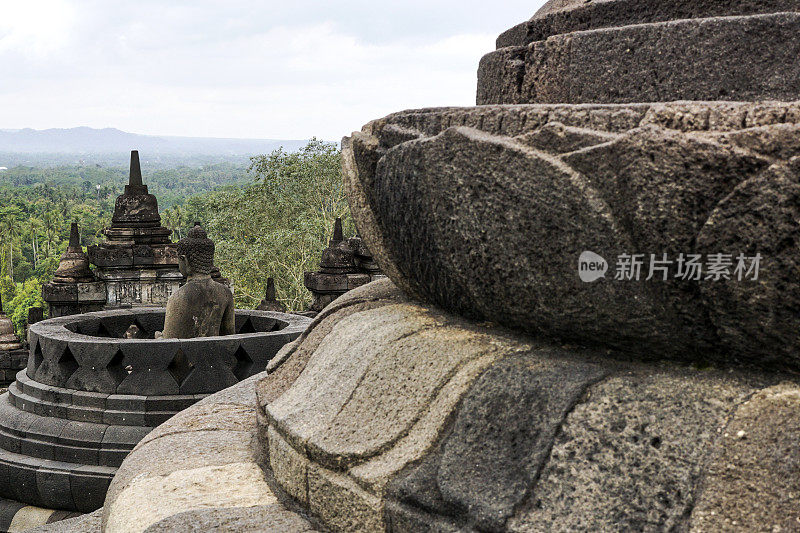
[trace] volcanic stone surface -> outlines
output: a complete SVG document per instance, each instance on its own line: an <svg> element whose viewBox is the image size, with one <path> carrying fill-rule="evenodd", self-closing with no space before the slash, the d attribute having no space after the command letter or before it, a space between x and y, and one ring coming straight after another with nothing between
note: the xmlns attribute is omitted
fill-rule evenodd
<svg viewBox="0 0 800 533"><path fill-rule="evenodd" d="M792 529L798 510L796 506L800 388L797 376L741 369L699 369L690 365L639 362L619 354L551 344L485 323L476 323L410 300L387 279L352 290L324 310L298 340L282 348L265 372L202 400L146 435L126 459L111 484L101 516L105 531L172 531L197 530L397 532L513 531L740 531ZM85 523L81 532L100 531L98 524ZM38 530L57 533L57 525Z"/></svg>
<svg viewBox="0 0 800 533"><path fill-rule="evenodd" d="M60 259L59 267L54 274L53 279L42 287L42 296L49 306L49 316L53 318L101 310L106 302L106 293L104 283L96 281L94 274L89 267L90 263L87 254L83 251L80 241L80 236L77 223L73 222L71 226L70 239L67 249Z"/></svg>
<svg viewBox="0 0 800 533"><path fill-rule="evenodd" d="M360 237L390 281L375 281L344 294L324 308L301 338L279 351L255 385L257 428L242 436L244 390L222 393L229 407L202 405L143 441L115 478L102 518L107 530L183 523L194 515L211 529L230 519L244 525L256 513L267 528L286 516L272 499L283 495L331 531L516 531L785 531L797 529L800 408L800 288L797 265L800 212L800 62L800 12L796 1L552 0L528 22L503 34L479 70L478 108L409 110L372 122L342 144L345 185ZM351 268L351 257L339 245L328 250L329 268ZM196 507L249 507L239 513L201 512ZM638 275L626 268L624 258L644 260ZM288 516L299 530L311 526ZM686 272L700 261L701 274Z"/></svg>
<svg viewBox="0 0 800 533"><path fill-rule="evenodd" d="M5 389L13 382L17 373L27 366L28 353L14 331L14 326L12 321L3 313L2 304L0 302L0 389Z"/></svg>
<svg viewBox="0 0 800 533"><path fill-rule="evenodd" d="M511 29L498 38L498 50L484 56L479 69L477 104L545 103L596 103L689 100L797 100L800 96L800 64L795 60L800 50L800 42L795 37L800 27L800 4L797 0L721 1L674 0L667 2L655 0L551 0L529 21Z"/></svg>
<svg viewBox="0 0 800 533"><path fill-rule="evenodd" d="M110 481L120 464L133 447L155 427L212 393L233 385L262 370L283 345L297 338L310 322L307 318L279 313L242 311L237 314L236 334L215 338L154 340L155 331L164 329L164 309L146 309L109 311L57 318L33 324L29 330L30 352L27 370L21 370L7 392L0 396L0 490L0 496L40 507L88 512L101 507ZM137 338L125 337L133 325L138 332Z"/></svg>
<svg viewBox="0 0 800 533"><path fill-rule="evenodd" d="M800 103L684 103L617 105L539 105L433 109L403 112L373 122L345 142L345 180L361 235L386 273L409 294L464 316L489 320L536 334L635 351L642 356L800 367L800 285L796 284L799 226ZM700 254L704 264L715 254L729 254L731 264L725 277L716 279L704 270L699 279L675 279L680 255ZM607 275L593 284L579 279L578 260L584 251L592 251L608 261ZM615 280L619 256L642 253L643 265L640 280ZM737 257L749 258L761 254L758 280L736 273ZM659 271L648 281L651 255L661 260L665 253L672 262L666 282Z"/></svg>
<svg viewBox="0 0 800 533"><path fill-rule="evenodd" d="M621 354L555 345L447 314L433 306L415 304L384 280L349 292L322 314L302 338L275 358L257 388L261 444L267 449L268 470L279 486L333 531L606 531L717 530L748 531L774 525L788 528L797 517L795 471L800 451L795 439L800 402L797 376L749 370L723 369L700 370L689 365L638 362Z"/></svg>
<svg viewBox="0 0 800 533"><path fill-rule="evenodd" d="M306 287L312 294L312 303L308 311L303 314L309 316L314 316L341 295L362 285L383 277L380 270L374 262L371 253L358 236L344 240L341 218L336 218L333 234L328 247L323 250L319 270L314 272L304 272L304 283Z"/></svg>

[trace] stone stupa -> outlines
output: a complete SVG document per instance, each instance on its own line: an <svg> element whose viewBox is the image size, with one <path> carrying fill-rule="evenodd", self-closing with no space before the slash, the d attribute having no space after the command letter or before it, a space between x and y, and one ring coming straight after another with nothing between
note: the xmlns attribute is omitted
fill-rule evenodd
<svg viewBox="0 0 800 533"><path fill-rule="evenodd" d="M265 292L265 296L256 309L263 311L267 311L286 312L286 306L281 302L277 298L275 283L273 277L268 277Z"/></svg>
<svg viewBox="0 0 800 533"><path fill-rule="evenodd" d="M92 264L96 266L95 273L97 279L105 284L106 294L106 309L130 305L165 305L168 298L181 284L183 277L178 270L175 244L170 241L170 230L162 226L156 197L148 192L148 186L143 184L138 151L134 150L131 154L129 181L122 194L117 198L111 226L103 230L106 242L88 248L88 255Z"/></svg>
<svg viewBox="0 0 800 533"><path fill-rule="evenodd" d="M318 271L304 273L304 283L306 287L312 294L312 303L309 309L304 315L313 317L329 304L345 293L358 287L382 277L380 270L374 262L369 251L358 236L345 240L341 218L336 218L332 237L327 248L321 253L320 267Z"/></svg>
<svg viewBox="0 0 800 533"><path fill-rule="evenodd" d="M476 107L408 110L373 121L341 143L345 186L357 230L388 279L361 286L329 303L298 341L283 350L257 379L222 391L164 424L122 463L99 514L78 523L79 531L169 531L206 530L379 532L604 532L609 531L786 532L800 529L800 36L800 0L551 0L531 19L504 33L480 65ZM348 269L351 260L337 250L330 262ZM703 264L700 276L689 272L691 264Z"/></svg>
<svg viewBox="0 0 800 533"><path fill-rule="evenodd" d="M0 302L0 388L6 388L15 378L17 373L25 367L27 363L28 352L24 348L22 343L15 333L13 323L9 317L5 315L3 311L2 302Z"/></svg>
<svg viewBox="0 0 800 533"><path fill-rule="evenodd" d="M66 252L62 255L59 266L50 282L42 287L42 296L49 306L49 317L51 318L102 310L106 302L105 286L102 282L98 282L90 268L88 256L83 251L80 241L80 236L77 223L73 222L70 229L70 238Z"/></svg>

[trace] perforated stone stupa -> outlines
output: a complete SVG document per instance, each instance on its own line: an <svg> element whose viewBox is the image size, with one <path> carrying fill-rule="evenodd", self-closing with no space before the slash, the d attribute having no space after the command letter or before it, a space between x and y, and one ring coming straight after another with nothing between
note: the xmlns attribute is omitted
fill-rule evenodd
<svg viewBox="0 0 800 533"><path fill-rule="evenodd" d="M2 302L0 302L0 388L5 388L14 380L17 373L26 366L28 354L22 343L15 333L12 321L3 312Z"/></svg>
<svg viewBox="0 0 800 533"><path fill-rule="evenodd" d="M91 263L96 265L95 276L106 285L106 308L112 308L127 304L144 305L165 305L170 294L179 287L183 278L178 270L175 246L170 239L171 231L162 226L156 197L148 192L148 186L143 184L138 151L132 151L131 156L129 182L122 195L117 198L111 226L103 230L106 240L102 245L89 247L88 253Z"/></svg>
<svg viewBox="0 0 800 533"><path fill-rule="evenodd" d="M373 260L372 255L359 237L344 238L342 219L338 217L335 221L333 234L328 246L323 250L319 270L305 273L304 284L312 293L312 303L308 312L303 314L311 316L315 315L337 298L349 291L367 283L383 277L379 268Z"/></svg>
<svg viewBox="0 0 800 533"><path fill-rule="evenodd" d="M42 288L42 297L49 305L49 314L51 318L102 310L106 302L105 284L97 281L89 265L89 259L81 246L78 225L73 222L70 229L70 238L67 250L62 256L58 267L52 280Z"/></svg>

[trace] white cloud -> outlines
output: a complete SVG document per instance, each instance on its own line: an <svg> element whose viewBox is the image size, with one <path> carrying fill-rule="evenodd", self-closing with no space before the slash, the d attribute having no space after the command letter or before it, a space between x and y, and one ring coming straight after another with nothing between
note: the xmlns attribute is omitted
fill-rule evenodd
<svg viewBox="0 0 800 533"><path fill-rule="evenodd" d="M385 11L366 11L367 2L348 1L338 10L312 9L314 2L297 0L294 11L278 3L220 2L198 0L193 2L141 0L137 3L49 0L38 3L38 9L14 7L7 11L5 0L0 1L0 124L0 128L33 127L111 126L134 132L153 134L277 138L306 138L314 136L335 140L375 118L406 108L474 104L477 65L481 55L493 49L497 33L533 14L529 3L518 0L520 15L499 18L486 28L472 17L436 7L425 17L423 3L412 1L407 11L402 3L386 2ZM375 33L376 25L388 30Z"/></svg>
<svg viewBox="0 0 800 533"><path fill-rule="evenodd" d="M0 0L0 53L13 50L29 58L41 58L65 46L68 41L75 19L75 10L66 0L28 0L24 1Z"/></svg>

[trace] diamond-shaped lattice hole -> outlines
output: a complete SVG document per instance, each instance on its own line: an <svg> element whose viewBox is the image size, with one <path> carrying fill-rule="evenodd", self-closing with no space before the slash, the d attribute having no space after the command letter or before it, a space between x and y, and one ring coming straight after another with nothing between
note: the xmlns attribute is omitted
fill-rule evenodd
<svg viewBox="0 0 800 533"><path fill-rule="evenodd" d="M168 366L168 370L179 386L182 385L185 380L191 372L193 370L182 350L178 350L173 359Z"/></svg>
<svg viewBox="0 0 800 533"><path fill-rule="evenodd" d="M250 319L248 317L237 332L239 334L255 333L256 331Z"/></svg>
<svg viewBox="0 0 800 533"><path fill-rule="evenodd" d="M97 332L95 336L102 337L113 337L113 336L109 331L104 324L100 323L98 327Z"/></svg>
<svg viewBox="0 0 800 533"><path fill-rule="evenodd" d="M155 335L155 331L149 331L147 327L137 318L133 322L132 326L134 326L139 329L140 335L138 338L154 339Z"/></svg>
<svg viewBox="0 0 800 533"><path fill-rule="evenodd" d="M124 356L121 350L118 350L114 356L109 362L106 367L109 373L118 385L122 382L124 378L128 376L128 372L123 364Z"/></svg>
<svg viewBox="0 0 800 533"><path fill-rule="evenodd" d="M60 372L65 379L67 379L78 369L79 365L68 347L66 347L57 362Z"/></svg>
<svg viewBox="0 0 800 533"><path fill-rule="evenodd" d="M43 355L41 347L41 343L37 340L33 353L33 367L34 371L39 368L43 361Z"/></svg>
<svg viewBox="0 0 800 533"><path fill-rule="evenodd" d="M248 353L240 346L235 353L232 370L237 379L241 381L245 379L249 376L254 364Z"/></svg>

